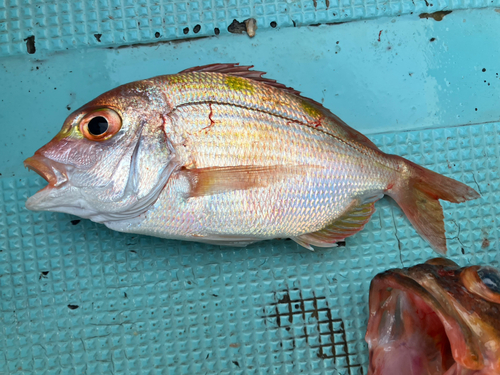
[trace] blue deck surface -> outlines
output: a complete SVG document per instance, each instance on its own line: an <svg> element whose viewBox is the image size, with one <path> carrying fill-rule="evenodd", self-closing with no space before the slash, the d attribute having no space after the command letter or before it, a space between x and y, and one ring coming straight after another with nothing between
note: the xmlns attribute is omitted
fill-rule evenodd
<svg viewBox="0 0 500 375"><path fill-rule="evenodd" d="M450 258L460 264L488 264L499 267L500 186L500 79L500 13L494 8L499 2L440 2L428 7L423 2L329 2L331 9L323 2L270 2L248 1L168 3L131 2L39 1L28 4L0 2L0 128L2 132L0 151L0 374L367 374L367 347L363 340L368 314L368 286L374 275L391 267L412 266L437 255L414 231L398 207L388 197L376 203L377 211L363 231L346 240L346 247L310 252L289 241L267 241L239 249L160 239L112 232L103 226L65 214L28 212L24 207L25 199L46 184L41 178L23 168L22 161L58 133L66 115L101 93L123 83L213 62L239 62L268 72L269 76L323 103L350 125L368 135L385 152L397 154L471 186L481 193L481 199L458 205L443 202ZM160 30L162 41L184 37L183 28L193 27L211 13L213 21L203 21L199 35L208 36L214 26L223 30L218 37L124 48L107 48L154 41L154 13L158 11L167 19ZM227 33L227 27L234 17L240 21L253 16L259 23L255 38ZM419 18L418 13L453 9L440 21ZM37 52L28 55L24 40L34 32ZM147 31L133 32L132 22L148 23ZM303 26L314 23L344 21L353 22L315 27ZM93 34L104 34L98 43ZM277 29L268 25L276 19Z"/></svg>

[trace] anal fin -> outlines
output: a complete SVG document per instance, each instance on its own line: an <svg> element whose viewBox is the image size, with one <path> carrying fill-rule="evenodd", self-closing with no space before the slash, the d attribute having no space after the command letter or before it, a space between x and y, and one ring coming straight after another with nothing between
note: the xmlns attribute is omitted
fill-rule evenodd
<svg viewBox="0 0 500 375"><path fill-rule="evenodd" d="M312 246L323 247L335 247L337 242L344 240L345 238L353 235L362 229L370 219L375 211L374 202L366 203L365 204L357 205L350 209L340 217L319 231L290 238L307 249L311 250Z"/></svg>

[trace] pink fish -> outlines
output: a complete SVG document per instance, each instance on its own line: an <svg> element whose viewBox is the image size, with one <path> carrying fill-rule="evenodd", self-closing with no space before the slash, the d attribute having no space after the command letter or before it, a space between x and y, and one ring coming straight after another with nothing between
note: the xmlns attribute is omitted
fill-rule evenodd
<svg viewBox="0 0 500 375"><path fill-rule="evenodd" d="M25 165L38 173L48 181L48 186L29 198L26 204L28 209L65 212L95 221L117 231L225 245L243 246L256 241L278 238L290 238L306 248L329 247L361 230L374 212L374 202L386 194L395 199L417 231L439 252L447 251L442 209L439 199L457 203L477 198L478 194L466 185L428 170L398 156L385 154L367 138L350 127L320 104L299 95L297 91L263 77L263 73L232 64L215 64L126 84L101 95L70 115L55 138L25 161Z"/></svg>

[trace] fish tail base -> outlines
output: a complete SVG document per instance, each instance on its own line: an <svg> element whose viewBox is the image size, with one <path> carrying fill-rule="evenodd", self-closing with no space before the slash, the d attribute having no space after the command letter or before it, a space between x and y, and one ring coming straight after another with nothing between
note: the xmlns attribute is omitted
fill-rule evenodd
<svg viewBox="0 0 500 375"><path fill-rule="evenodd" d="M404 171L402 179L403 183L397 184L394 188L387 192L399 205L416 230L423 238L427 240L433 249L442 254L447 252L443 210L439 200L440 199L455 203L460 203L465 201L479 198L480 196L475 190L462 183L429 170L404 159Z"/></svg>

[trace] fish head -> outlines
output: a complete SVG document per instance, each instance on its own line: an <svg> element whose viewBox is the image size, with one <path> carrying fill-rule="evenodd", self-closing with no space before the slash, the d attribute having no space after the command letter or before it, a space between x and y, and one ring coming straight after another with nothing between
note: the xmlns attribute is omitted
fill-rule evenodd
<svg viewBox="0 0 500 375"><path fill-rule="evenodd" d="M461 268L450 260L438 258L410 268L389 270L376 276L372 281L370 288L369 317L366 339L369 347L369 375L398 375L402 374L421 375L500 375L500 272L490 267L473 266Z"/></svg>
<svg viewBox="0 0 500 375"><path fill-rule="evenodd" d="M140 81L121 86L98 97L69 115L60 131L52 140L24 162L26 167L35 171L47 181L48 185L27 200L26 205L28 209L38 211L42 210L69 213L101 223L132 218L142 214L156 199L168 178L173 152L165 135L164 126L168 105L159 89L145 81Z"/></svg>

